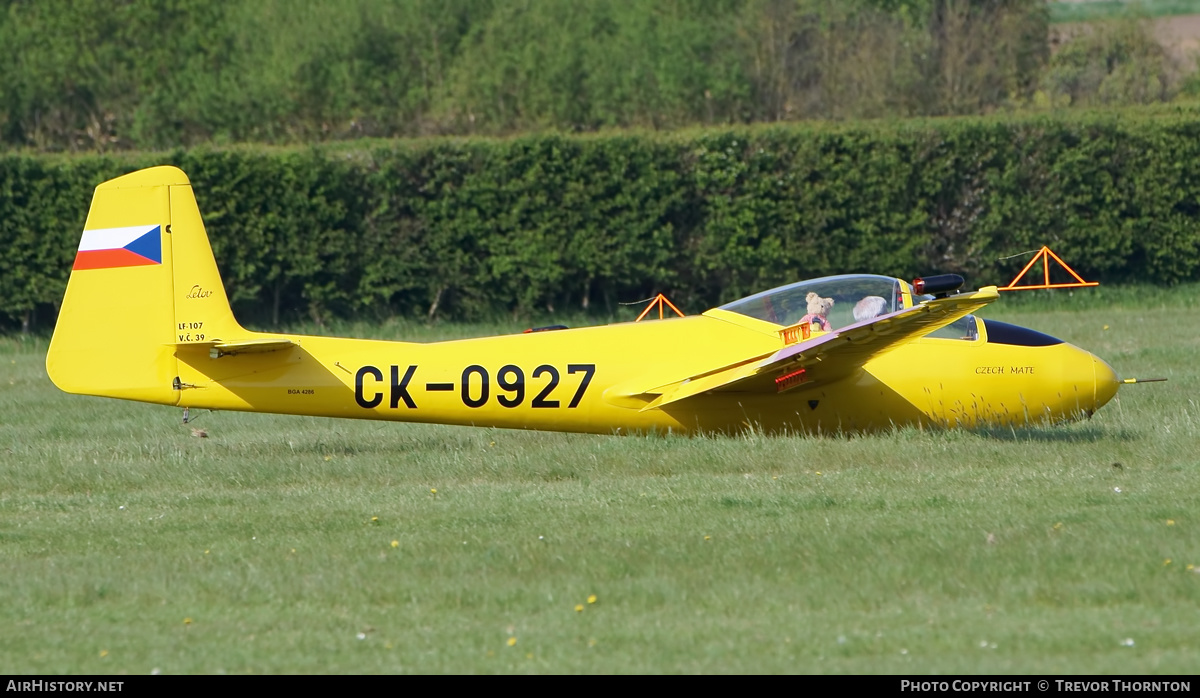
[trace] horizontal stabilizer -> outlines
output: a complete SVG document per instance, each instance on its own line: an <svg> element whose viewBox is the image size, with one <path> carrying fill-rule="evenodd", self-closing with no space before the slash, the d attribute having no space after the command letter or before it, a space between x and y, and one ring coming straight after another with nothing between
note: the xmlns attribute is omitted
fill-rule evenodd
<svg viewBox="0 0 1200 698"><path fill-rule="evenodd" d="M179 344L176 347L208 347L210 358L216 359L225 356L244 354L266 353L285 350L298 345L294 340L278 338L226 342L218 340L210 342L195 342Z"/></svg>

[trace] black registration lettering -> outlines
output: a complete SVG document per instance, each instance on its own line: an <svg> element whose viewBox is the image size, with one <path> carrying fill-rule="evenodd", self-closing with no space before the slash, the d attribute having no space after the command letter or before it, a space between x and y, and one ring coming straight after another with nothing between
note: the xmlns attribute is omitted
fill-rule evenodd
<svg viewBox="0 0 1200 698"><path fill-rule="evenodd" d="M489 379L488 372L482 366L476 365L472 365L465 368L462 373L461 380L461 397L464 404L469 407L476 408L483 406L487 402L489 395ZM478 398L471 398L470 377L473 374L477 374L480 378L481 383L480 394Z"/></svg>
<svg viewBox="0 0 1200 698"><path fill-rule="evenodd" d="M399 378L399 367L394 364L391 368L391 390L390 407L395 410L402 399L408 409L415 409L416 405L408 391L408 386L417 368L417 365L410 365L407 370L402 379Z"/></svg>
<svg viewBox="0 0 1200 698"><path fill-rule="evenodd" d="M595 364L570 364L568 367L568 374L584 373L584 376L576 392L568 405L568 408L576 408L579 404L582 398L590 384L595 372Z"/></svg>
<svg viewBox="0 0 1200 698"><path fill-rule="evenodd" d="M362 367L356 372L355 379L355 401L359 406L368 409L376 408L382 402L383 396L382 391L376 392L372 398L368 399L366 397L364 385L364 380L367 375L371 376L378 382L382 382L383 378L383 374L377 367L367 365Z"/></svg>
<svg viewBox="0 0 1200 698"><path fill-rule="evenodd" d="M498 403L505 408L516 408L524 403L529 388L524 370L515 364L505 364L494 375ZM493 377L484 366L473 364L463 369L459 386L460 397L464 405L471 408L480 408L487 404L491 397ZM561 400L551 398L561 381L561 371L553 365L543 364L533 370L531 379L549 378L530 403L533 408L561 408ZM417 407L407 389L417 367L411 365L401 380L398 373L398 367L392 367L391 384L391 405L395 409L402 399L409 408ZM587 391L596 371L596 364L567 364L568 375L582 374L581 380L567 406L572 409L578 407ZM426 391L449 391L454 389L454 383L425 383ZM366 375L380 376L375 367L364 367L372 369ZM356 399L366 400L359 389L356 393ZM379 404L378 395L370 405ZM357 383L362 383L362 369ZM473 376L477 377L472 385Z"/></svg>
<svg viewBox="0 0 1200 698"><path fill-rule="evenodd" d="M510 364L503 367L497 372L496 381L499 389L513 394L509 395L498 394L497 399L500 404L507 408L514 408L521 404L525 397L525 379L523 371L519 367Z"/></svg>
<svg viewBox="0 0 1200 698"><path fill-rule="evenodd" d="M544 374L549 374L550 380L543 390L535 397L532 403L532 408L556 408L560 406L559 400L550 400L546 399L558 385L560 380L560 375L558 370L553 366L546 364L537 367L532 374L533 378L537 378Z"/></svg>

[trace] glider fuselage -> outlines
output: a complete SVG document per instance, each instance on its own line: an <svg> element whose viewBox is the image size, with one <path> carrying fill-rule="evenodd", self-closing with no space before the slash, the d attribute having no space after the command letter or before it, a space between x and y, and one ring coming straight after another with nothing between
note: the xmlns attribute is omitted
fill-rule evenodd
<svg viewBox="0 0 1200 698"><path fill-rule="evenodd" d="M860 371L826 384L779 393L714 391L657 409L646 410L653 389L711 368L767 355L779 347L778 328L717 310L702 316L424 344L305 336L292 338L296 345L280 352L236 354L213 359L207 346L178 350L179 406L319 416L602 433L641 431L730 432L753 428L770 432L868 430L908 424L963 426L1057 422L1091 414L1116 391L1116 378L1104 363L1073 345L1025 346L990 343L983 334L975 341L919 338L865 364Z"/></svg>
<svg viewBox="0 0 1200 698"><path fill-rule="evenodd" d="M773 289L691 317L423 344L250 332L242 328L233 317L189 181L178 168L158 167L131 173L97 187L47 357L47 374L64 391L194 408L599 433L644 431L725 432L756 428L768 432L827 432L878 429L907 424L963 426L1057 422L1091 414L1115 394L1119 381L1108 366L1089 353L1048 336L969 315L999 297L994 286L968 293L920 296L904 281L870 274L827 277ZM805 313L805 297L820 299L829 316L815 323Z"/></svg>

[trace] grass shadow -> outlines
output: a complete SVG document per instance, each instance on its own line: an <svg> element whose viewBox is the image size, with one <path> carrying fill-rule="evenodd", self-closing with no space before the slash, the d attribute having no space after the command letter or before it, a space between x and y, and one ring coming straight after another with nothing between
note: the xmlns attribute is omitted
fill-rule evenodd
<svg viewBox="0 0 1200 698"><path fill-rule="evenodd" d="M999 441L1024 442L1091 443L1107 441L1134 442L1143 438L1139 432L1124 428L1109 428L1090 424L1081 426L1071 427L1046 425L1042 426L1029 426L1017 428L1009 427L991 427L972 430L975 435Z"/></svg>

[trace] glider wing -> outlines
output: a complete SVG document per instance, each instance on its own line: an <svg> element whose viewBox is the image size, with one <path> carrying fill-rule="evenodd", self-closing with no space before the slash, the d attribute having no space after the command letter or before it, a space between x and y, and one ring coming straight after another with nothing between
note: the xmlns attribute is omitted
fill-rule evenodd
<svg viewBox="0 0 1200 698"><path fill-rule="evenodd" d="M659 395L646 404L641 410L656 409L699 394L710 392L778 393L797 388L825 384L851 375L869 361L895 347L926 335L979 309L998 298L997 287L989 286L978 291L924 301L912 307L853 324L793 345L787 346L764 358L760 357L687 378L651 391Z"/></svg>

